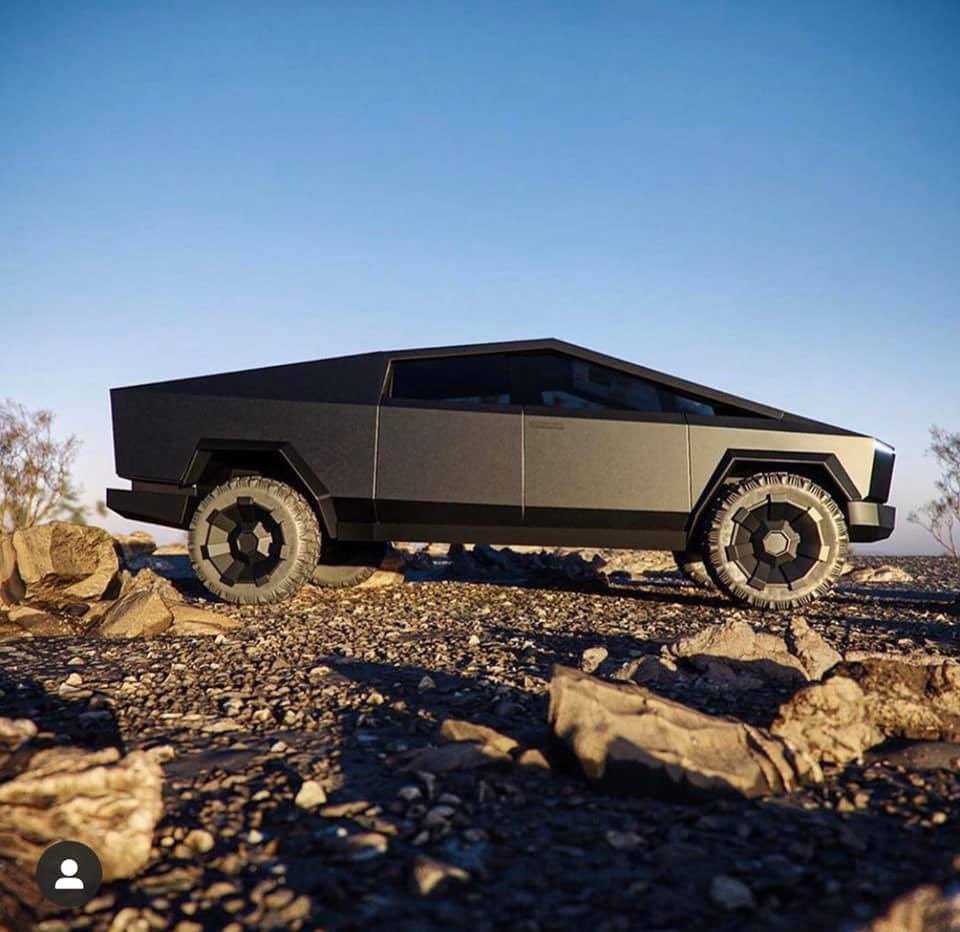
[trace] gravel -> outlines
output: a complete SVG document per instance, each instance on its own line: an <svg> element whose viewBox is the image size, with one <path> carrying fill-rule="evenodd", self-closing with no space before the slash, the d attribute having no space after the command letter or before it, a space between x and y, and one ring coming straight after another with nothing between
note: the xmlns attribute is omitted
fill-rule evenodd
<svg viewBox="0 0 960 932"><path fill-rule="evenodd" d="M856 928L919 883L953 884L960 868L960 783L955 750L924 749L921 770L901 748L871 753L865 763L828 772L826 782L773 800L718 800L693 805L600 794L575 775L544 767L547 685L555 662L610 675L679 637L736 617L782 635L791 617L743 610L666 572L647 574L605 591L569 584L559 588L427 580L390 587L341 591L308 588L283 606L241 607L201 601L202 591L166 557L154 567L194 603L243 620L243 627L218 638L163 637L122 641L46 638L0 642L0 682L4 715L31 717L56 740L94 748L117 744L128 750L168 745L164 806L148 868L133 881L111 883L76 917L50 912L40 929L91 929L178 928L479 929L715 930ZM807 623L841 653L957 657L960 632L960 568L945 558L854 558L855 567L894 565L911 576L911 582L851 583L802 611ZM440 723L452 719L488 726L528 748L530 767L491 755L479 766L435 772L402 768L412 755L440 742ZM789 687L698 691L666 682L661 691L697 708L767 726Z"/></svg>

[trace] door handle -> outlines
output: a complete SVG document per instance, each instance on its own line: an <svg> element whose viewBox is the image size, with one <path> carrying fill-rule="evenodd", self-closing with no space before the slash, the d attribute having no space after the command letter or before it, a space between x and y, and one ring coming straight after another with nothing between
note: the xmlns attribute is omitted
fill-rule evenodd
<svg viewBox="0 0 960 932"><path fill-rule="evenodd" d="M545 430L564 430L564 424L561 422L553 420L530 420L529 424L531 428Z"/></svg>

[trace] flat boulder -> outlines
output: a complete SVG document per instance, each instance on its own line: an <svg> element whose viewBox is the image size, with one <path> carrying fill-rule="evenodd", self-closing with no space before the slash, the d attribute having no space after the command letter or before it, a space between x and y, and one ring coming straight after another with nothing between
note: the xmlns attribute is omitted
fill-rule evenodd
<svg viewBox="0 0 960 932"><path fill-rule="evenodd" d="M611 789L678 800L699 799L722 795L753 798L791 791L804 782L822 780L820 768L804 750L795 750L787 741L764 730L730 718L711 716L667 699L637 685L604 681L575 669L556 666L550 686L549 722L554 742L563 753L574 759L588 779Z"/></svg>
<svg viewBox="0 0 960 932"><path fill-rule="evenodd" d="M164 633L171 635L209 635L213 636L235 630L243 624L240 620L227 615L181 602L166 603L173 616L173 623Z"/></svg>
<svg viewBox="0 0 960 932"><path fill-rule="evenodd" d="M845 581L861 584L882 583L906 583L914 581L912 575L901 568L893 565L884 565L873 567L865 567L853 570L844 577Z"/></svg>
<svg viewBox="0 0 960 932"><path fill-rule="evenodd" d="M131 637L155 635L166 632L173 624L174 616L169 607L157 593L147 590L131 592L117 600L110 606L87 633L97 637Z"/></svg>
<svg viewBox="0 0 960 932"><path fill-rule="evenodd" d="M32 873L41 854L49 845L66 837L91 846L101 858L104 881L135 876L148 862L154 827L162 814L162 773L158 761L147 752L135 751L123 756L115 747L93 752L74 747L57 747L32 751L22 722L0 718L0 763L7 779L0 785L0 857Z"/></svg>
<svg viewBox="0 0 960 932"><path fill-rule="evenodd" d="M25 633L31 636L72 636L76 634L73 626L68 620L33 607L24 605L10 607L7 611L7 617L9 621L15 624Z"/></svg>
<svg viewBox="0 0 960 932"><path fill-rule="evenodd" d="M59 522L15 531L10 538L15 564L12 568L7 565L10 559L9 550L3 560L6 582L0 585L15 602L24 602L44 609L56 609L102 598L117 578L119 564L113 538L104 529Z"/></svg>
<svg viewBox="0 0 960 932"><path fill-rule="evenodd" d="M757 631L745 621L735 619L717 625L709 626L694 634L677 641L666 649L667 655L676 660L681 660L703 673L710 671L716 676L715 663L720 660L738 674L747 674L761 681L771 681L787 685L801 685L810 678L800 659L791 653L783 639L767 632Z"/></svg>

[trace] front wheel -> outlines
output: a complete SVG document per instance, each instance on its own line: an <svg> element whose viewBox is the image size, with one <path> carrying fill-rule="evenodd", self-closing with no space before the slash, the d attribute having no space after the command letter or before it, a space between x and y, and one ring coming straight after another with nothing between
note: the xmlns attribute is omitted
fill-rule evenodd
<svg viewBox="0 0 960 932"><path fill-rule="evenodd" d="M252 475L229 480L213 489L199 505L191 521L189 532L189 555L198 578L209 591L226 601L241 604L262 604L279 602L294 595L310 577L316 565L320 550L321 535L317 518L307 500L290 486L275 480Z"/></svg>
<svg viewBox="0 0 960 932"><path fill-rule="evenodd" d="M840 576L848 552L848 533L843 514L831 495L812 480L790 473L778 472L753 475L740 481L721 494L707 521L702 546L706 568L716 585L735 601L765 609L790 610L808 603L829 591Z"/></svg>

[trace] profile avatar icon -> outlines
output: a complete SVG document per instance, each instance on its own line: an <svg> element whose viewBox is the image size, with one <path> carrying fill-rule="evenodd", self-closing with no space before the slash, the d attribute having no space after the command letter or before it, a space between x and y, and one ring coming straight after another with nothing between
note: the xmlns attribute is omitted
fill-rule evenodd
<svg viewBox="0 0 960 932"><path fill-rule="evenodd" d="M80 890L84 889L84 884L81 878L76 876L79 869L77 861L72 858L65 858L60 865L61 876L55 881L55 890Z"/></svg>
<svg viewBox="0 0 960 932"><path fill-rule="evenodd" d="M75 908L82 907L98 893L103 877L103 869L97 854L87 845L77 841L65 840L53 844L44 851L37 864L36 874L37 884L44 897L59 906Z"/></svg>

